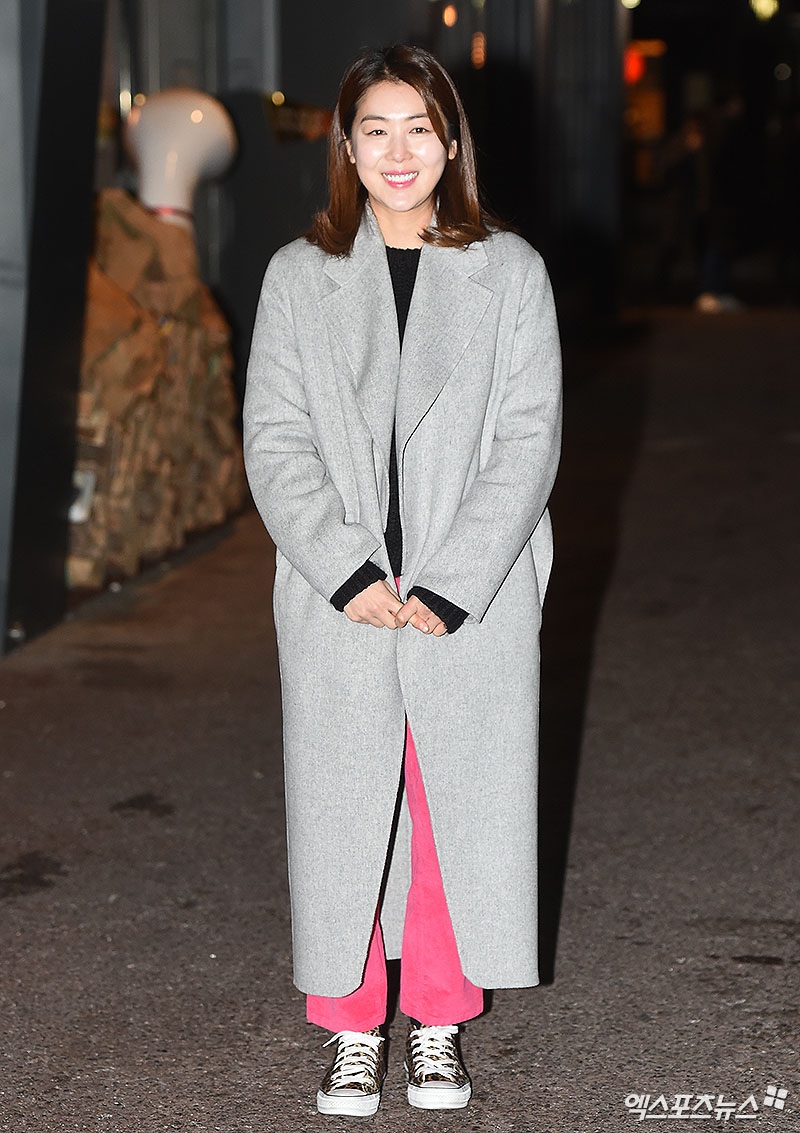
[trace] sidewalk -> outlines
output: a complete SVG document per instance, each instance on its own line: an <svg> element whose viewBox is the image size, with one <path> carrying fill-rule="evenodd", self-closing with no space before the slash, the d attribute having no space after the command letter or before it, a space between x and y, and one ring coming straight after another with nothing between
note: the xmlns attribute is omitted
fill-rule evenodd
<svg viewBox="0 0 800 1133"><path fill-rule="evenodd" d="M464 1113L428 1115L407 1108L402 1081L402 1018L394 1018L389 1075L379 1115L365 1121L319 1118L312 1100L328 1057L291 981L281 776L280 697L270 609L271 545L252 512L168 565L85 605L65 623L0 662L0 1018L0 1132L264 1133L358 1126L391 1133L617 1133L640 1124L624 1103L629 1096L715 1095L707 1129L724 1123L724 1104L755 1099L751 1130L800 1131L800 852L798 848L800 645L798 493L800 321L794 311L711 317L662 310L627 344L570 359L564 462L553 504L558 559L545 616L541 784L542 986L494 993L490 1013L467 1028L463 1046L475 1083L474 1102ZM783 1110L763 1103L769 1085L789 1089Z"/></svg>

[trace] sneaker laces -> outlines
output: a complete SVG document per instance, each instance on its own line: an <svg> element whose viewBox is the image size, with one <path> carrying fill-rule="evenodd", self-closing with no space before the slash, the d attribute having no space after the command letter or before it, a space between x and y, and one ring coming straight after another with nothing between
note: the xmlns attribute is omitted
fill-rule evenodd
<svg viewBox="0 0 800 1133"><path fill-rule="evenodd" d="M330 1089L338 1089L358 1084L370 1084L376 1075L377 1054L383 1041L383 1036L364 1032L343 1031L333 1035L322 1047L330 1045L338 1040L339 1046L330 1077Z"/></svg>
<svg viewBox="0 0 800 1133"><path fill-rule="evenodd" d="M444 1025L442 1026L423 1026L413 1029L410 1034L411 1050L415 1063L415 1070L419 1071L421 1078L431 1074L435 1074L445 1078L457 1079L463 1072L455 1046L454 1037L458 1032L458 1025Z"/></svg>

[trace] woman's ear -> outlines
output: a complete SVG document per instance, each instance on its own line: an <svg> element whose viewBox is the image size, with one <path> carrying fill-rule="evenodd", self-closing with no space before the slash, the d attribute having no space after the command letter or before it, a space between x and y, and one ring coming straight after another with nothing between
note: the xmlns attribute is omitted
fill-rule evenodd
<svg viewBox="0 0 800 1133"><path fill-rule="evenodd" d="M451 160L456 156L458 149L458 143L457 139L453 139L450 143L448 151L448 159Z"/></svg>
<svg viewBox="0 0 800 1133"><path fill-rule="evenodd" d="M343 134L342 136L345 146L350 162L355 164L355 158L353 154L352 147L350 140L347 136Z"/></svg>

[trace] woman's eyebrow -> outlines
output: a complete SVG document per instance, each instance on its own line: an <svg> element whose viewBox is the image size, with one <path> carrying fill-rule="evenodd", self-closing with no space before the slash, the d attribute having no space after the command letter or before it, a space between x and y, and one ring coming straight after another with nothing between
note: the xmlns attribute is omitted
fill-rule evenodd
<svg viewBox="0 0 800 1133"><path fill-rule="evenodd" d="M384 116L374 114L368 115L364 115L360 120L361 122L373 120L382 121L398 118L405 118L406 120L410 120L422 118L428 118L428 113L418 113L407 116L396 115Z"/></svg>

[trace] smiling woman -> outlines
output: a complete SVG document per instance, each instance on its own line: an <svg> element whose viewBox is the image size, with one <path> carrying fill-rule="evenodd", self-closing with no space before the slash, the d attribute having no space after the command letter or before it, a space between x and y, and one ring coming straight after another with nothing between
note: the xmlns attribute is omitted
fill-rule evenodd
<svg viewBox="0 0 800 1133"><path fill-rule="evenodd" d="M316 214L308 239L333 255L350 252L368 199L380 209L387 186L400 193L404 177L414 184L407 206L404 194L382 214L386 219L398 207L404 211L427 209L430 220L432 195L436 190L436 225L422 225L421 241L442 246L462 246L487 237L491 228L504 229L502 222L492 216L479 197L472 135L458 92L444 68L426 63L433 57L418 47L398 46L389 60L382 52L366 53L351 66L342 82L329 137L328 176L330 198L328 207Z"/></svg>
<svg viewBox="0 0 800 1133"><path fill-rule="evenodd" d="M367 191L372 208L389 244L402 247L423 245L419 232L427 226L433 210L433 194L442 176L447 161L456 158L459 143L453 138L446 149L436 134L421 95L407 83L383 81L370 87L359 103L350 138L345 138L346 150L362 184Z"/></svg>
<svg viewBox="0 0 800 1133"><path fill-rule="evenodd" d="M423 1110L466 1107L472 1088L457 1045L459 1024L482 1013L484 988L537 984L536 820L539 624L553 553L547 503L558 461L560 434L560 354L552 291L540 255L488 214L478 197L472 139L457 92L439 61L422 49L401 45L361 55L343 79L329 137L329 202L305 237L278 251L267 268L254 332L244 409L246 467L255 502L277 548L273 604L280 662L295 984L306 993L307 1019L333 1032L337 1052L316 1096L320 1113L365 1116L377 1111L385 1071L386 957L401 958L400 1008L409 1018L405 1055L408 1103Z"/></svg>

